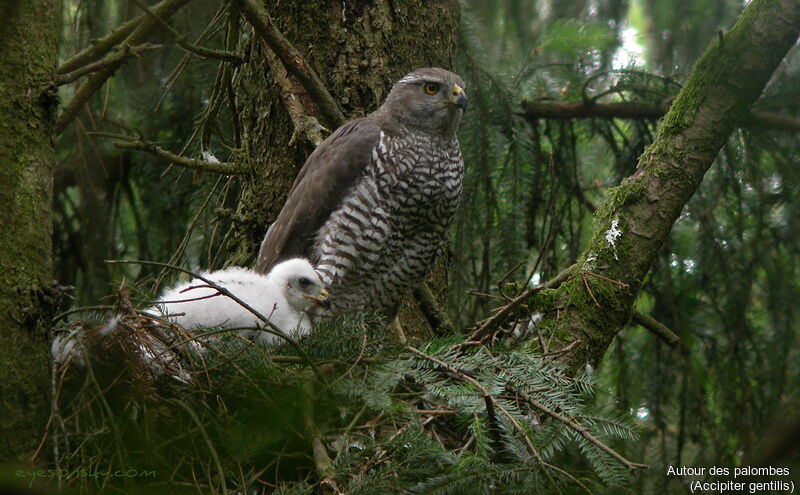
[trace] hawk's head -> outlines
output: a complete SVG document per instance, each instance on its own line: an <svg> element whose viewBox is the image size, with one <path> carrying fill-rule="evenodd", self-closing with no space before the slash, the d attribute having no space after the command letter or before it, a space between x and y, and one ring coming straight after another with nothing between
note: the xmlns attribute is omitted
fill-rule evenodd
<svg viewBox="0 0 800 495"><path fill-rule="evenodd" d="M383 107L396 121L411 129L448 136L454 135L457 131L460 118L467 106L467 99L462 78L442 68L423 68L410 73L397 82L391 90Z"/></svg>

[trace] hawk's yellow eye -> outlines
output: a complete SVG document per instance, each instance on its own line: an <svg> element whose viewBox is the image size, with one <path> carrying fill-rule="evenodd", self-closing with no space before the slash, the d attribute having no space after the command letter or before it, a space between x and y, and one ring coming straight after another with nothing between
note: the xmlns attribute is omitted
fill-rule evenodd
<svg viewBox="0 0 800 495"><path fill-rule="evenodd" d="M436 94L439 91L440 85L436 83L426 83L424 86L424 90L427 94L432 95Z"/></svg>

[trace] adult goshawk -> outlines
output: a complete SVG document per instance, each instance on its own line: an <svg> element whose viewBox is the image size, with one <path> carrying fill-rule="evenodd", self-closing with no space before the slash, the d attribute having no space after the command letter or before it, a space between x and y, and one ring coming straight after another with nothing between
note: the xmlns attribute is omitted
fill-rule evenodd
<svg viewBox="0 0 800 495"><path fill-rule="evenodd" d="M276 263L287 258L302 256L310 258L328 289L331 314L376 308L393 316L407 288L423 281L441 252L461 194L463 177L463 163L456 134L460 118L467 104L463 81L456 75L440 68L423 68L408 74L394 85L382 106L368 116L350 121L335 131L310 155L295 181L285 205L263 240L255 267L257 271L266 272Z"/></svg>

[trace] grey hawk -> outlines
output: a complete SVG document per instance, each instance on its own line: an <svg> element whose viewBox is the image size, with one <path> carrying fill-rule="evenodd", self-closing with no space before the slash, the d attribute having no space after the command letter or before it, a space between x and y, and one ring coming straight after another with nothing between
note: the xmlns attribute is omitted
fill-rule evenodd
<svg viewBox="0 0 800 495"><path fill-rule="evenodd" d="M263 239L255 269L263 273L282 259L301 256L311 259L329 291L330 313L338 313L373 309L394 315L407 289L422 282L441 253L461 195L463 178L463 163L457 136L458 124L467 104L463 81L456 75L441 68L423 68L410 73L395 83L382 106L368 116L350 121L331 134L308 158L295 181L283 208Z"/></svg>

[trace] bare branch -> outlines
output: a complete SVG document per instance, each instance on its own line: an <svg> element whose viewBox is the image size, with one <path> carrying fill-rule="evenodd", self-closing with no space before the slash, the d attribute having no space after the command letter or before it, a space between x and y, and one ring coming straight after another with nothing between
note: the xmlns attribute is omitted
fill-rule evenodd
<svg viewBox="0 0 800 495"><path fill-rule="evenodd" d="M236 0L245 16L257 33L280 59L290 74L297 78L317 105L326 124L331 128L337 128L345 122L344 116L321 80L314 71L305 61L301 54L283 35L274 24L268 13L261 3L253 0Z"/></svg>
<svg viewBox="0 0 800 495"><path fill-rule="evenodd" d="M175 154L162 148L154 143L135 138L113 142L114 146L121 149L139 150L154 154L165 159L178 166L199 171L211 172L228 175L238 175L243 174L249 171L249 167L238 164L226 162L214 162L189 158ZM101 135L101 133L91 133L95 135Z"/></svg>
<svg viewBox="0 0 800 495"><path fill-rule="evenodd" d="M643 102L639 103L622 102L616 103L592 103L581 101L535 101L523 100L521 104L523 111L522 115L527 119L532 120L541 118L552 119L599 118L657 119L663 116L668 110L670 105L666 102L652 103Z"/></svg>
<svg viewBox="0 0 800 495"><path fill-rule="evenodd" d="M671 347L679 346L680 338L666 326L648 315L642 313L635 310L632 315L632 321L650 331Z"/></svg>
<svg viewBox="0 0 800 495"><path fill-rule="evenodd" d="M138 6L170 32L173 36L177 45L189 52L204 58L216 59L235 64L240 64L244 62L243 58L234 53L201 47L190 43L186 41L186 36L182 35L159 15L146 5L139 0L133 0Z"/></svg>
<svg viewBox="0 0 800 495"><path fill-rule="evenodd" d="M144 18L144 14L130 20L104 37L96 40L90 40L90 45L79 53L69 59L56 69L56 74L65 74L76 70L102 57L110 51L118 44L127 37L137 28ZM161 6L165 2L162 2L153 8Z"/></svg>
<svg viewBox="0 0 800 495"><path fill-rule="evenodd" d="M149 16L137 23L122 44L106 57L114 60L92 74L77 90L72 99L64 108L55 126L55 133L60 134L77 115L95 92L99 90L128 57L119 55L127 53L130 47L140 45L152 34L157 30L160 24ZM168 18L191 0L165 0L152 10L161 18Z"/></svg>
<svg viewBox="0 0 800 495"><path fill-rule="evenodd" d="M65 74L57 74L55 78L55 83L60 86L71 83L86 75L106 69L111 65L123 62L129 58L138 58L141 53L163 47L160 45L145 43L137 46L127 46L122 50L116 51L109 56L99 61L85 65L75 71Z"/></svg>

